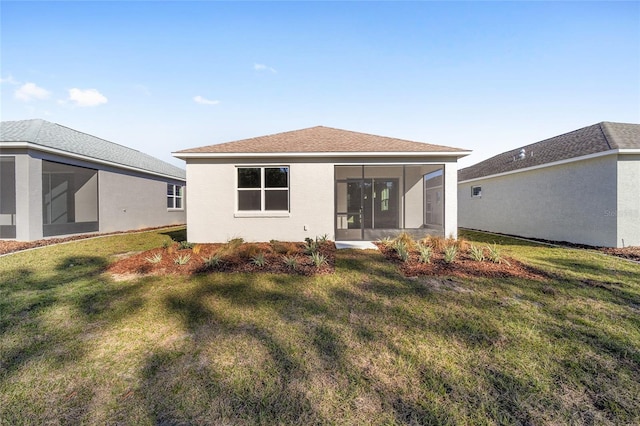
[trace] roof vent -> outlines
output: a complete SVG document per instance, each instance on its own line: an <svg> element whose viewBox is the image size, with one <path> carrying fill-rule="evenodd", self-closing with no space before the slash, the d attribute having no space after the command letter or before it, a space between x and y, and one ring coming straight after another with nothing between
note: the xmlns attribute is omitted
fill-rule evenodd
<svg viewBox="0 0 640 426"><path fill-rule="evenodd" d="M519 152L517 159L520 160L525 159L526 155L526 151L523 147Z"/></svg>

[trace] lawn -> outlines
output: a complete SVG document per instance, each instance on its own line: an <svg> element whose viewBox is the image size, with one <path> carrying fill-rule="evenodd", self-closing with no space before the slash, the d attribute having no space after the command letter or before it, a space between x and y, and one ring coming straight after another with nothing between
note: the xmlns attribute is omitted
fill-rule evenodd
<svg viewBox="0 0 640 426"><path fill-rule="evenodd" d="M339 251L334 273L309 277L279 274L210 273L191 276L164 275L117 281L103 271L119 254L159 247L182 232L158 230L142 234L113 236L48 247L0 258L0 424L82 423L93 424L640 424L640 265L590 251L548 247L507 238L468 232L462 236L477 244L496 243L505 255L518 259L548 279L405 277L377 252Z"/></svg>

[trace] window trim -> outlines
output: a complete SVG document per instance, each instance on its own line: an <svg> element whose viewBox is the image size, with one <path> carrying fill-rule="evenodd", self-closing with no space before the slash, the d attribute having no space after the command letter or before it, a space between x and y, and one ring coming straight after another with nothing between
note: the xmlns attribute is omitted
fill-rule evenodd
<svg viewBox="0 0 640 426"><path fill-rule="evenodd" d="M480 185L472 185L471 188L471 198L482 198L482 186ZM478 193L475 192L476 189L479 189Z"/></svg>
<svg viewBox="0 0 640 426"><path fill-rule="evenodd" d="M247 164L249 165L235 165L235 196L234 217L242 218L243 217L289 217L291 208L290 188L291 176L291 169L290 165L281 164L255 165ZM245 169L256 168L260 169L260 188L239 188L239 176L238 169ZM260 190L260 210L239 210L239 191L255 191ZM287 210L266 210L266 199L265 194L269 191L287 191ZM287 169L287 187L266 188L266 169L278 169L283 168Z"/></svg>
<svg viewBox="0 0 640 426"><path fill-rule="evenodd" d="M184 211L184 185L175 184L167 183L167 195L166 193L167 201L170 199L172 200L172 206L167 206L168 211ZM171 185L173 188L173 194L170 195L168 190ZM176 200L180 199L180 207L176 207ZM179 195L177 195L176 189L179 188Z"/></svg>

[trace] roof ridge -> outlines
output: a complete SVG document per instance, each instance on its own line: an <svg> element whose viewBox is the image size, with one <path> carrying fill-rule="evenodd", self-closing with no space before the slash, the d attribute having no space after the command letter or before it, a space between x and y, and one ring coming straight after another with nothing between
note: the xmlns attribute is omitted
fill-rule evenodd
<svg viewBox="0 0 640 426"><path fill-rule="evenodd" d="M24 133L26 134L25 138L29 142L35 142L40 133L45 122L45 120L41 119L30 119L28 130Z"/></svg>
<svg viewBox="0 0 640 426"><path fill-rule="evenodd" d="M610 129L609 126L610 123L606 122L602 121L604 122L599 123L599 125L606 141L609 147L609 149L615 149L612 143L615 139L612 134ZM614 142L614 143L617 147L617 143Z"/></svg>

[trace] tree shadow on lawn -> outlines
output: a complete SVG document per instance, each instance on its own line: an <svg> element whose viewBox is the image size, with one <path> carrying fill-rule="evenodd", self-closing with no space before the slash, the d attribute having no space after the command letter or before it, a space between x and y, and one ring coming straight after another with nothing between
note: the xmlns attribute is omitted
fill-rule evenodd
<svg viewBox="0 0 640 426"><path fill-rule="evenodd" d="M159 233L162 235L166 235L170 237L174 242L179 242L188 240L187 239L187 232L186 228L185 228L177 230L164 232Z"/></svg>
<svg viewBox="0 0 640 426"><path fill-rule="evenodd" d="M77 361L85 355L85 344L82 336L98 324L102 326L116 322L142 308L142 299L138 292L142 284L118 285L101 275L108 263L105 258L93 256L71 256L63 259L55 266L53 275L40 276L32 270L18 269L0 278L0 288L3 295L0 305L0 332L5 336L13 335L20 336L20 343L0 353L0 381L6 380L32 359L41 358L58 366ZM71 315L67 318L58 318L58 322L46 318L47 314L58 307L71 309Z"/></svg>

